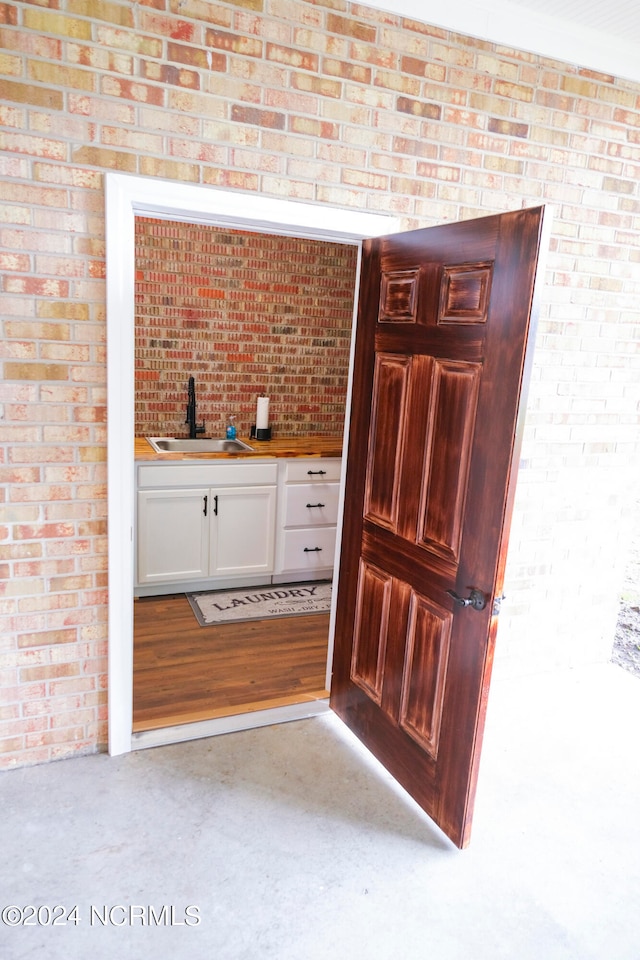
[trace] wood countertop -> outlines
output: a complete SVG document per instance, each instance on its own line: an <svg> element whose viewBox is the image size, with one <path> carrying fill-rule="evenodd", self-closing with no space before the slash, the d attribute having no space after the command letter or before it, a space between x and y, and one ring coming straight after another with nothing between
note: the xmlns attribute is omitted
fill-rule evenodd
<svg viewBox="0 0 640 960"><path fill-rule="evenodd" d="M134 460L139 461L189 461L270 458L297 458L342 457L342 438L316 436L310 437L292 437L276 438L269 441L259 441L238 437L253 447L252 451L239 451L235 453L169 453L165 452L159 453L154 450L144 437L136 438L134 442Z"/></svg>

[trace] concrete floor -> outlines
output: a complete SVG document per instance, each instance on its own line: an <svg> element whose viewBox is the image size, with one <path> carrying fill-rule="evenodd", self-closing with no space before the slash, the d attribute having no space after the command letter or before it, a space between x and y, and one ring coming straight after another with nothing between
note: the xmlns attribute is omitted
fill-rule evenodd
<svg viewBox="0 0 640 960"><path fill-rule="evenodd" d="M640 683L617 666L604 665L556 675L493 683L471 847L458 852L361 749L333 715L110 758L100 754L1 775L1 905L77 905L77 925L11 927L0 922L0 956L7 959L158 960L324 960L328 957L378 960L638 960L640 955ZM160 920L162 905L173 906L175 926L141 925L152 906ZM198 907L199 925L185 924L187 906ZM111 923L102 926L105 905L111 909Z"/></svg>

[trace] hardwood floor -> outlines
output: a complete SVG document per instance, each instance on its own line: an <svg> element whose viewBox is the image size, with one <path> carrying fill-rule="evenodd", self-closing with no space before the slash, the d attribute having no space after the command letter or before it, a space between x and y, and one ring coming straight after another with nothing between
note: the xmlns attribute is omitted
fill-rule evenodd
<svg viewBox="0 0 640 960"><path fill-rule="evenodd" d="M134 663L133 732L326 698L325 679L329 613L200 627L184 594L159 597L137 598L134 604Z"/></svg>

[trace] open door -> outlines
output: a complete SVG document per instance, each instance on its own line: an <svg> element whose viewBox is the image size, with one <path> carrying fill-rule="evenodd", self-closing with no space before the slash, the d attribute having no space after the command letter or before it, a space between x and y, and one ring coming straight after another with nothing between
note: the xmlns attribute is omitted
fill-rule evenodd
<svg viewBox="0 0 640 960"><path fill-rule="evenodd" d="M542 233L544 207L389 236L365 242L356 334L353 394L345 499L345 514L338 591L331 707L459 847L468 845L519 452L519 411L523 412L527 346L533 339L534 286Z"/></svg>

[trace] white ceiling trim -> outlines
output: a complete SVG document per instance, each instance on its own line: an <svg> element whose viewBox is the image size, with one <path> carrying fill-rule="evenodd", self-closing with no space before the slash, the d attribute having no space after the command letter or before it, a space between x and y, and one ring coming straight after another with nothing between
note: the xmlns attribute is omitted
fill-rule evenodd
<svg viewBox="0 0 640 960"><path fill-rule="evenodd" d="M414 19L470 36L545 56L557 60L640 83L640 42L628 38L640 36L640 4L634 6L627 37L602 28L588 26L588 8L585 8L584 23L575 18L562 17L562 0L556 4L561 15L550 15L532 10L526 1L524 7L510 0L458 0L448 3L437 0L365 0L367 6ZM622 2L623 9L627 14L630 8ZM621 14L618 23L625 24Z"/></svg>

